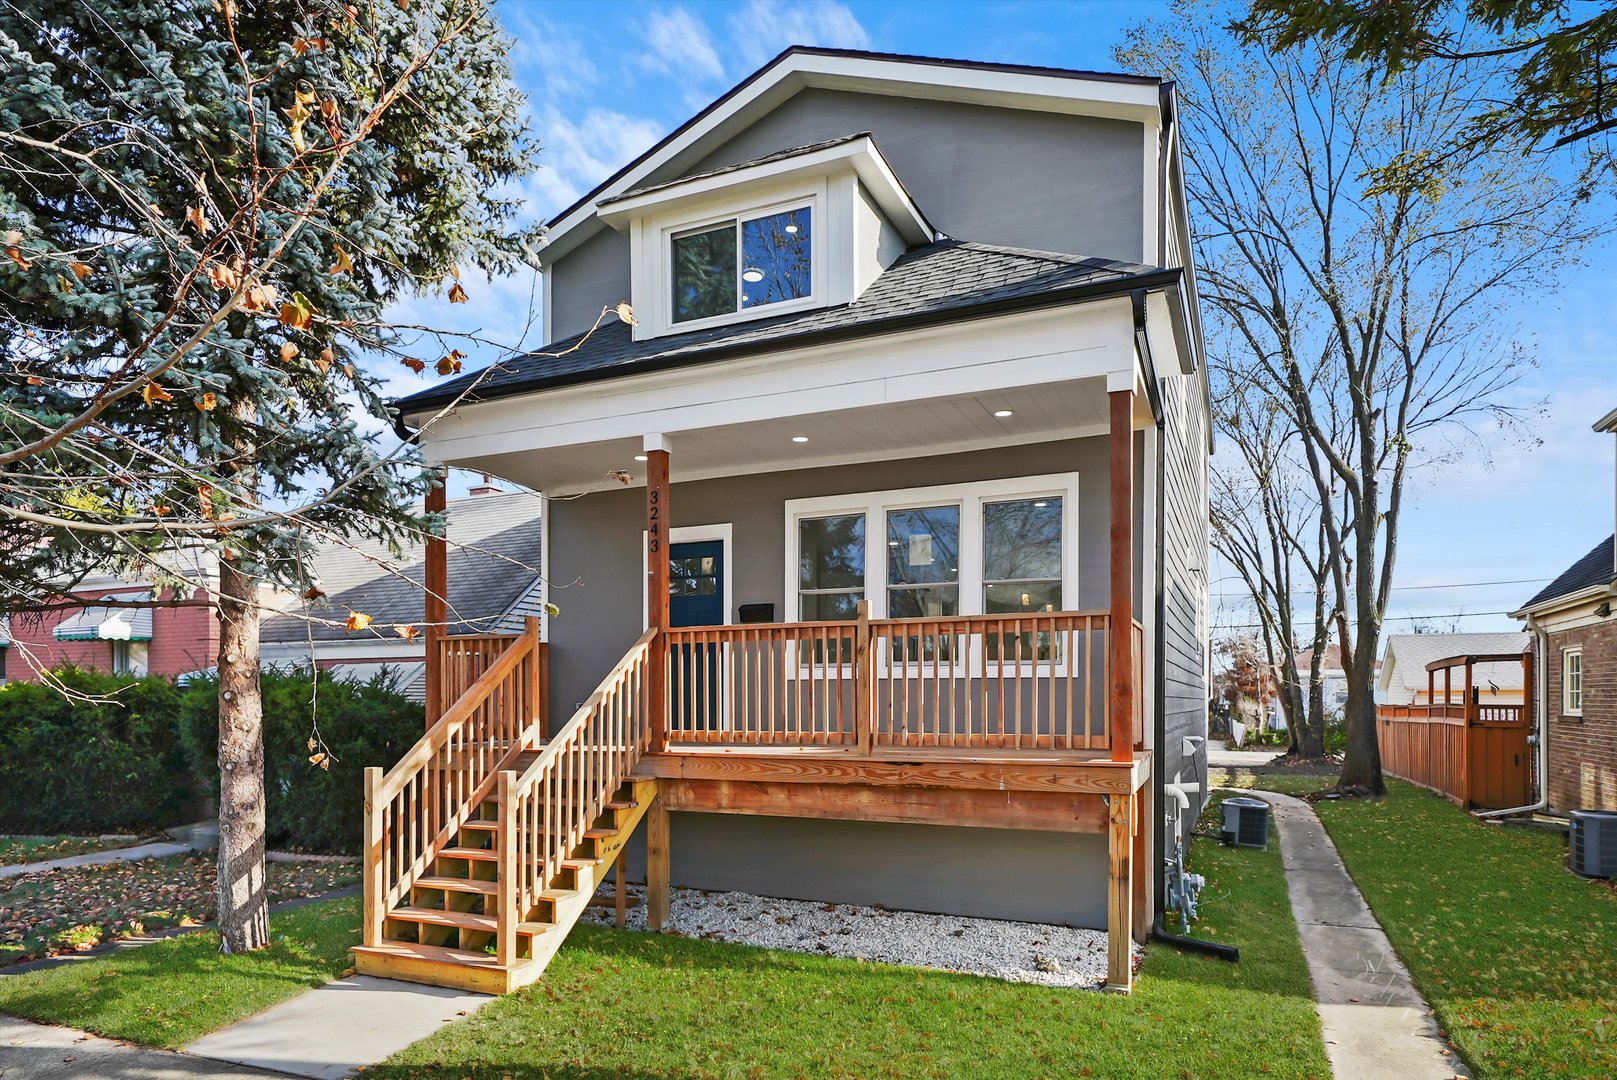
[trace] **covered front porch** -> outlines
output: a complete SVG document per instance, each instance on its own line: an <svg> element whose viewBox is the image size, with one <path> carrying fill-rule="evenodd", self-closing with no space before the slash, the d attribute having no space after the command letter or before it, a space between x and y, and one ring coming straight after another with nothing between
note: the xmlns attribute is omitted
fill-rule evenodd
<svg viewBox="0 0 1617 1080"><path fill-rule="evenodd" d="M1105 913L1115 986L1131 985L1129 942L1151 926L1150 868L1157 830L1147 784L1152 759L1145 733L1149 642L1139 617L1151 570L1140 549L1155 542L1140 474L1154 420L1147 363L1124 300L881 343L885 375L873 379L855 347L803 358L786 373L779 357L664 375L641 376L609 391L556 390L527 400L519 416L510 400L471 407L437 431L428 446L444 463L488 472L545 491L547 598L561 607L533 651L547 663L548 716L540 721L567 777L589 785L590 746L625 749L612 767L658 793L647 813L645 868L654 926L670 880L669 812L933 825L992 839L1005 830L1104 836ZM442 607L428 610L429 720L466 701L500 657L501 641L441 637ZM632 518L627 499L643 484Z"/></svg>

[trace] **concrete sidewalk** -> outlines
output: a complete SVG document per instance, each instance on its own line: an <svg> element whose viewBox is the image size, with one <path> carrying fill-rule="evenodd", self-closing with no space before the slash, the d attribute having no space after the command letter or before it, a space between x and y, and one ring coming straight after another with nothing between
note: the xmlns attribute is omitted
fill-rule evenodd
<svg viewBox="0 0 1617 1080"><path fill-rule="evenodd" d="M474 1012L493 998L485 995L366 976L356 976L329 983L206 1036L185 1048L188 1055L278 1071L315 1080L333 1080L378 1063L409 1045L438 1031L444 1024Z"/></svg>
<svg viewBox="0 0 1617 1080"><path fill-rule="evenodd" d="M76 867L174 856L193 852L195 848L191 844L168 842L155 842L147 844L86 854L41 862L0 867L0 879Z"/></svg>
<svg viewBox="0 0 1617 1080"><path fill-rule="evenodd" d="M1343 1080L1384 1077L1399 1080L1448 1080L1469 1075L1440 1037L1430 1011L1345 868L1312 807L1302 799L1256 789L1238 793L1260 797L1271 804L1293 909L1314 988L1328 1054L1335 1076Z"/></svg>
<svg viewBox="0 0 1617 1080"><path fill-rule="evenodd" d="M195 1058L173 1052L135 1047L71 1029L37 1024L0 1015L0 1078L23 1080L211 1080L218 1077L227 1080L275 1080L277 1074Z"/></svg>

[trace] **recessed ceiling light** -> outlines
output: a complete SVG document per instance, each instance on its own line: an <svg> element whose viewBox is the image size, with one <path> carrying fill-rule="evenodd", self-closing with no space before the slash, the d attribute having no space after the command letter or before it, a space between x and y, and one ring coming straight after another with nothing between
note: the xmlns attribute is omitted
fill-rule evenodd
<svg viewBox="0 0 1617 1080"><path fill-rule="evenodd" d="M764 273L760 268L749 266L743 269L742 276L743 281L750 283L758 283L763 281L765 277Z"/></svg>
<svg viewBox="0 0 1617 1080"><path fill-rule="evenodd" d="M791 438L792 442L801 444L809 441L808 437L804 435L796 435Z"/></svg>
<svg viewBox="0 0 1617 1080"><path fill-rule="evenodd" d="M895 540L888 541L888 546L893 547L899 547L899 541Z"/></svg>
<svg viewBox="0 0 1617 1080"><path fill-rule="evenodd" d="M1001 409L993 412L993 415L997 418L1007 418L1014 415L1013 411L1008 409Z"/></svg>
<svg viewBox="0 0 1617 1080"><path fill-rule="evenodd" d="M638 462L644 462L648 460L648 455L641 454L639 455L635 455L634 459Z"/></svg>
<svg viewBox="0 0 1617 1080"><path fill-rule="evenodd" d="M785 226L784 232L795 235L799 231L799 227L794 223L790 223Z"/></svg>
<svg viewBox="0 0 1617 1080"><path fill-rule="evenodd" d="M1033 504L1035 508L1044 508L1048 506L1048 503L1045 501L1037 501Z"/></svg>

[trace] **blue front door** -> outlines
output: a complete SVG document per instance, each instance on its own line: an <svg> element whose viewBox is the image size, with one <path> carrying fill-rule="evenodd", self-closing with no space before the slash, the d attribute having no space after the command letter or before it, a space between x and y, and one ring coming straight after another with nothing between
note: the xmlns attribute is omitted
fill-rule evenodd
<svg viewBox="0 0 1617 1080"><path fill-rule="evenodd" d="M725 622L727 599L724 594L724 542L715 540L670 544L670 626L677 627L721 625ZM720 657L717 644L684 645L673 659L670 684L676 715L684 722L677 726L706 730L717 728L720 714Z"/></svg>

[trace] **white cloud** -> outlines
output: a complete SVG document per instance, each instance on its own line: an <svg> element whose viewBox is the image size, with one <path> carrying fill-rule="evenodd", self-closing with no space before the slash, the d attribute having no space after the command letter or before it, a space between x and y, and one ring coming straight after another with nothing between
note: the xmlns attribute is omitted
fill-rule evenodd
<svg viewBox="0 0 1617 1080"><path fill-rule="evenodd" d="M795 3L784 0L749 0L730 20L736 55L746 70L750 70L761 65L789 46L798 45L861 49L870 48L869 34L846 6L833 0L799 2Z"/></svg>
<svg viewBox="0 0 1617 1080"><path fill-rule="evenodd" d="M540 107L532 125L542 144L539 170L527 183L526 192L536 217L548 219L655 143L665 133L662 123L601 108L591 108L575 119L551 105Z"/></svg>
<svg viewBox="0 0 1617 1080"><path fill-rule="evenodd" d="M580 95L593 88L600 82L600 71L588 55L589 51L582 40L561 26L521 5L510 5L501 7L501 20L513 41L510 56L512 65L522 83L543 100L554 101L559 98Z"/></svg>
<svg viewBox="0 0 1617 1080"><path fill-rule="evenodd" d="M680 77L718 80L724 77L724 68L705 24L682 6L668 11L653 12L647 26L647 42L653 53L642 60L648 68Z"/></svg>

